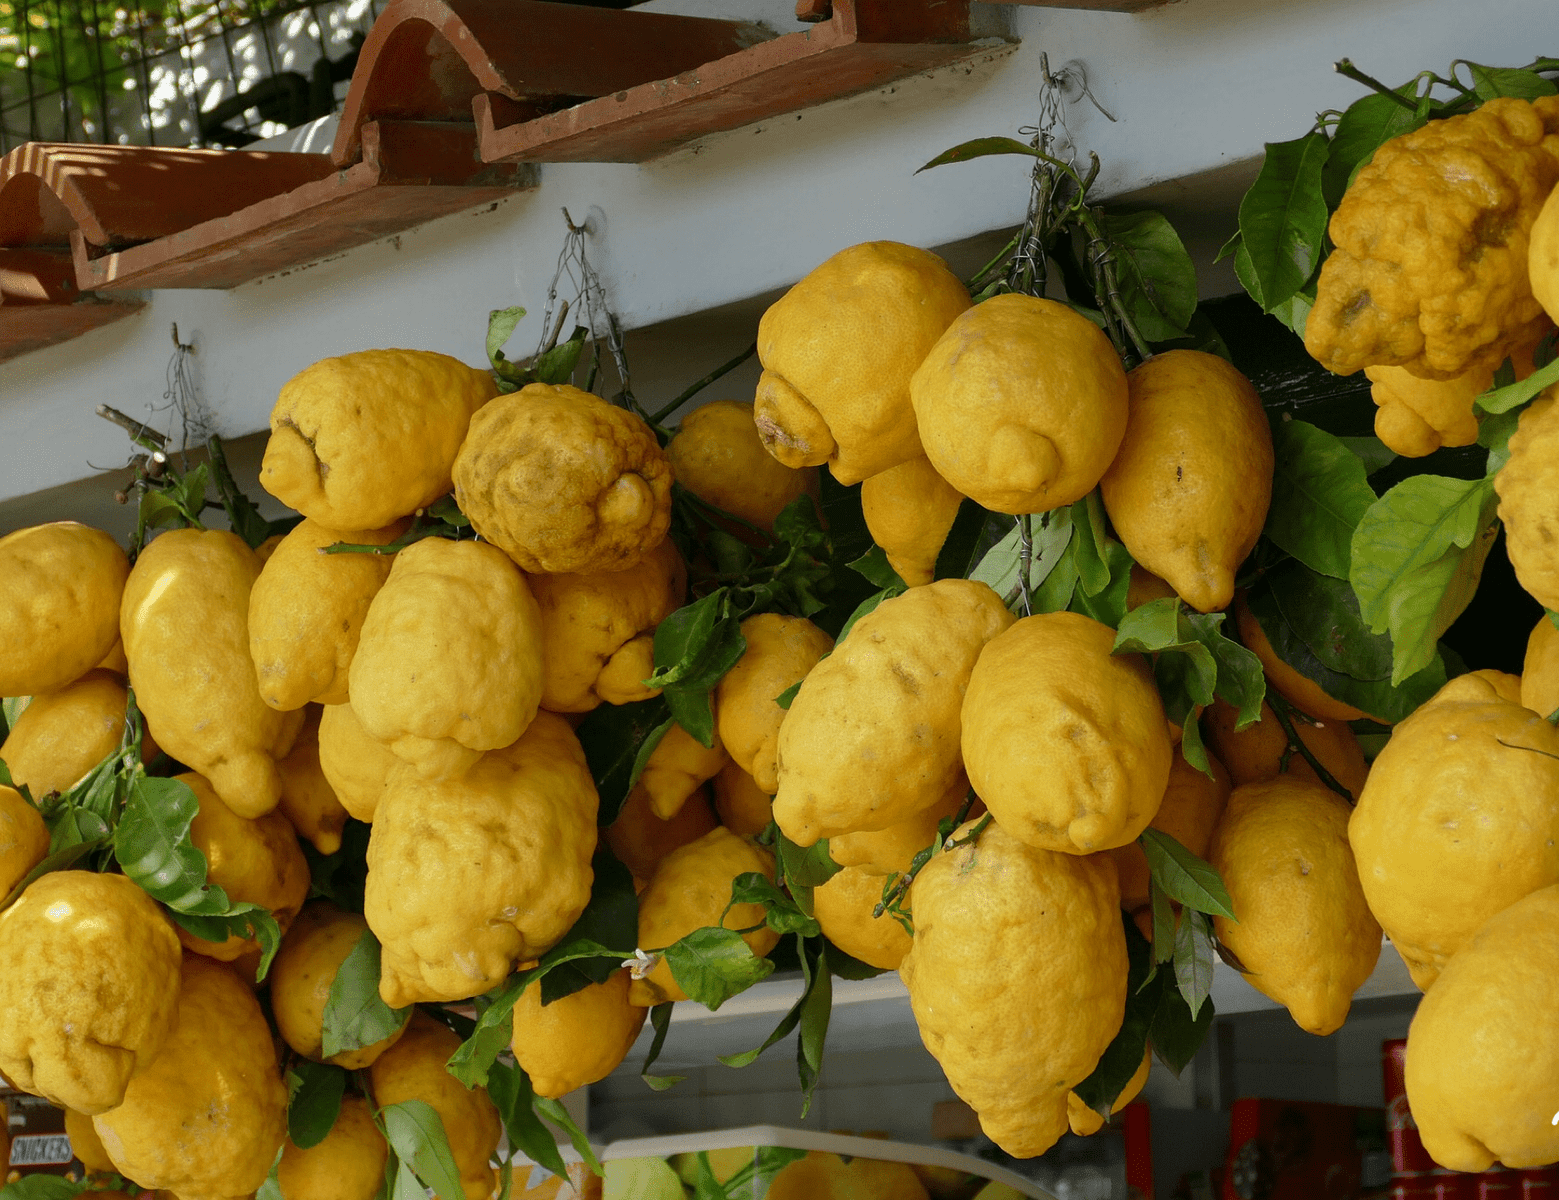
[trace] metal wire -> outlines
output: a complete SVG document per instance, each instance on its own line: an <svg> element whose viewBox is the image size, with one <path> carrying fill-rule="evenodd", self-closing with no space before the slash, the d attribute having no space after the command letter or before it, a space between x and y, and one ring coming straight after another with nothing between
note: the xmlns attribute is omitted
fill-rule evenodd
<svg viewBox="0 0 1559 1200"><path fill-rule="evenodd" d="M589 220L576 225L565 207L563 214L568 229L547 294L537 353L541 353L556 341L562 322L561 314L556 321L558 329L554 329L561 286L567 289L562 316L571 311L581 317L592 341L592 353L588 360L582 354L581 363L597 360L600 342L604 340L619 377L620 393L612 398L623 406L638 409L632 393L630 375L620 323L607 304L604 288L585 251Z"/></svg>

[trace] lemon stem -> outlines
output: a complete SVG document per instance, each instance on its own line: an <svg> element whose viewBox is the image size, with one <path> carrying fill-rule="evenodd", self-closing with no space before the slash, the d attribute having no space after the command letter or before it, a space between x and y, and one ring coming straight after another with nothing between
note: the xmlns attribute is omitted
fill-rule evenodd
<svg viewBox="0 0 1559 1200"><path fill-rule="evenodd" d="M1330 773L1298 735L1292 717L1294 711L1284 698L1273 689L1269 689L1266 698L1278 721L1287 736L1290 750L1299 754L1308 763L1322 783L1336 792L1352 805L1355 801L1353 794Z"/></svg>

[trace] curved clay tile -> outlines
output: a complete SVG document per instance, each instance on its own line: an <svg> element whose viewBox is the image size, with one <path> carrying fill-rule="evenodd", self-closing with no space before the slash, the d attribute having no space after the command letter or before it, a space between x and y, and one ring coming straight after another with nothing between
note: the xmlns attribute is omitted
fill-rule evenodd
<svg viewBox="0 0 1559 1200"><path fill-rule="evenodd" d="M361 158L360 129L367 121L398 118L471 124L475 97L489 93L505 98L515 114L534 115L664 78L735 53L763 35L755 26L739 22L625 10L610 10L532 0L388 0L363 45L343 111L332 158L343 167Z"/></svg>

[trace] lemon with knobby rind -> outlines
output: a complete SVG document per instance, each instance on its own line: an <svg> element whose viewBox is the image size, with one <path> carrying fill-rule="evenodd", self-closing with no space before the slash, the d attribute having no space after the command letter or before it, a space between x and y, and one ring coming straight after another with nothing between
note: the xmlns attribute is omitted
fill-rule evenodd
<svg viewBox="0 0 1559 1200"><path fill-rule="evenodd" d="M0 750L0 758L8 766L14 784L27 786L34 797L39 799L51 792L65 792L118 747L124 732L127 694L123 682L111 672L95 669L58 691L35 696L14 723Z"/></svg>
<svg viewBox="0 0 1559 1200"><path fill-rule="evenodd" d="M16 1087L92 1116L121 1104L132 1075L145 1070L173 1032L178 1006L180 945L162 908L126 876L64 870L40 876L0 918L0 1070Z"/></svg>
<svg viewBox="0 0 1559 1200"><path fill-rule="evenodd" d="M733 761L753 778L759 788L772 795L777 789L777 740L788 711L780 707L776 698L799 681L833 648L833 639L807 619L770 613L751 616L740 624L746 647L742 656L716 686L714 703L720 739Z"/></svg>
<svg viewBox="0 0 1559 1200"><path fill-rule="evenodd" d="M875 875L909 872L915 855L932 845L942 819L955 816L968 797L969 787L967 776L960 772L938 802L903 821L881 830L833 835L829 841L829 856L835 862L844 867L859 867ZM984 813L982 804L975 816Z"/></svg>
<svg viewBox="0 0 1559 1200"><path fill-rule="evenodd" d="M130 567L126 554L107 533L75 522L57 522L18 530L0 539L0 696L23 696L58 690L83 675L110 652L119 634L119 602Z"/></svg>
<svg viewBox="0 0 1559 1200"><path fill-rule="evenodd" d="M383 742L367 733L350 704L325 706L320 719L318 738L320 768L326 781L347 813L357 820L372 823L377 806L391 774L407 765Z"/></svg>
<svg viewBox="0 0 1559 1200"><path fill-rule="evenodd" d="M647 794L650 808L662 821L673 818L690 796L731 761L717 735L713 740L713 745L707 748L678 724L673 724L650 753L634 791L642 790Z"/></svg>
<svg viewBox="0 0 1559 1200"><path fill-rule="evenodd" d="M319 360L283 385L269 420L271 431L260 473L260 485L283 503L333 530L374 530L428 505L451 490L451 468L474 413L497 393L493 377L440 353L394 349L365 351Z"/></svg>

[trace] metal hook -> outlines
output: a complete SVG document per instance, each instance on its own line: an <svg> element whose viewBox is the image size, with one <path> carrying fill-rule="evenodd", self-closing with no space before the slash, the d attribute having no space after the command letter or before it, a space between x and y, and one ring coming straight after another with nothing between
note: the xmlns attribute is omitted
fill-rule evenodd
<svg viewBox="0 0 1559 1200"><path fill-rule="evenodd" d="M174 347L176 351L193 352L195 348L193 343L186 344L180 342L176 321L171 326L171 334Z"/></svg>
<svg viewBox="0 0 1559 1200"><path fill-rule="evenodd" d="M1053 74L1049 70L1047 53L1041 52L1040 70L1044 83L1055 90L1068 104L1075 104L1085 97L1107 120L1115 123L1116 119L1098 100L1089 89L1085 65L1079 60L1070 60Z"/></svg>

